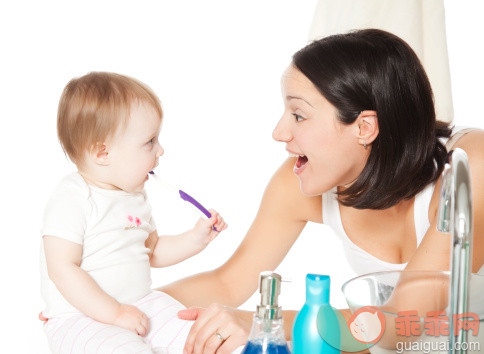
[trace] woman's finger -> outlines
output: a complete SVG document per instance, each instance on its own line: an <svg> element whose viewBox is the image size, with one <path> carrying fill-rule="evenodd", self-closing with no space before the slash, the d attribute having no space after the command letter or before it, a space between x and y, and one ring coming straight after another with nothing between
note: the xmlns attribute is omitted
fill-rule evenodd
<svg viewBox="0 0 484 354"><path fill-rule="evenodd" d="M210 336L208 338L206 341L205 345L203 348L203 354L215 354L220 347L225 341L226 340L224 336L225 335L222 335L220 330L215 332Z"/></svg>
<svg viewBox="0 0 484 354"><path fill-rule="evenodd" d="M48 321L48 318L45 317L41 311L38 316L39 320L46 322Z"/></svg>
<svg viewBox="0 0 484 354"><path fill-rule="evenodd" d="M220 311L210 318L205 324L202 328L200 328L195 339L194 346L194 353L206 353L205 348L209 341L215 350L219 347L222 341L219 337L225 338L226 335L223 328L225 323L228 316L225 311ZM212 339L218 339L218 343L215 341ZM219 332L219 336L215 335Z"/></svg>
<svg viewBox="0 0 484 354"><path fill-rule="evenodd" d="M184 320L195 321L199 316L205 309L196 307L192 307L182 310L178 311L177 315L180 319Z"/></svg>
<svg viewBox="0 0 484 354"><path fill-rule="evenodd" d="M218 349L216 353L219 354L230 354L235 351L239 347L244 345L247 341L247 336L233 335L226 339Z"/></svg>
<svg viewBox="0 0 484 354"><path fill-rule="evenodd" d="M228 318L225 322L225 328L223 329L228 335L223 339L225 339L221 345L217 350L216 354L231 353L239 347L245 345L247 341L249 333L250 328L252 324L250 323L242 322L237 318L233 316L228 316Z"/></svg>
<svg viewBox="0 0 484 354"><path fill-rule="evenodd" d="M199 311L197 318L195 322L191 328L187 338L185 344L184 350L189 354L193 353L194 345L195 345L195 341L198 335L198 332L204 327L206 323L222 309L221 305L213 304L203 311Z"/></svg>

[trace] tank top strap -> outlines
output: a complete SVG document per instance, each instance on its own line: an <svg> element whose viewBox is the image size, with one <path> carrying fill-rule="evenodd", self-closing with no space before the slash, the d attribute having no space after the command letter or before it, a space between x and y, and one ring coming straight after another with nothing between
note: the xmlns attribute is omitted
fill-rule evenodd
<svg viewBox="0 0 484 354"><path fill-rule="evenodd" d="M333 229L340 238L343 239L345 238L341 236L346 234L342 225L338 202L336 196L337 189L336 187L331 190L327 192L322 195L322 211L323 223L333 228Z"/></svg>
<svg viewBox="0 0 484 354"><path fill-rule="evenodd" d="M414 205L414 221L417 244L417 248L419 246L423 238L428 230L430 226L430 222L428 216L430 204L435 187L435 182L427 186L420 192L415 196Z"/></svg>

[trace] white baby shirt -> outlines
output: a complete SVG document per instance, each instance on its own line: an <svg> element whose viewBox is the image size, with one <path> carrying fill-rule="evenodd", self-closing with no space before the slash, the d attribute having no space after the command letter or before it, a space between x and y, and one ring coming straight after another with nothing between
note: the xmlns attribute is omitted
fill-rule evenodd
<svg viewBox="0 0 484 354"><path fill-rule="evenodd" d="M149 293L151 285L150 268L148 250L145 246L145 241L155 227L151 214L151 208L145 192L133 193L117 190L106 190L87 184L77 172L65 177L54 190L46 206L41 234L59 237L83 246L82 260L80 267L88 273L104 291L121 303L133 303ZM41 269L41 292L47 306L43 313L47 318L78 312L62 296L48 276L42 240L40 253Z"/></svg>

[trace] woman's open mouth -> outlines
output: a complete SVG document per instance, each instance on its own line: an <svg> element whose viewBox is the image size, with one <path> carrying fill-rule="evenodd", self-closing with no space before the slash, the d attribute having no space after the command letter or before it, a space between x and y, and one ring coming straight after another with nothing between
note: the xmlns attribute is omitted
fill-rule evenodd
<svg viewBox="0 0 484 354"><path fill-rule="evenodd" d="M297 160L294 166L294 170L293 168L295 174L300 174L305 168L307 161L308 163L308 158L304 155L299 155Z"/></svg>

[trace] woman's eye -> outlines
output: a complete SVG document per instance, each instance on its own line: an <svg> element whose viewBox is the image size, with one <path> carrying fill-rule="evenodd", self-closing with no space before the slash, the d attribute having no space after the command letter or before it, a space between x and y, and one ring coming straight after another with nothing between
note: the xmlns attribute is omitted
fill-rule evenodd
<svg viewBox="0 0 484 354"><path fill-rule="evenodd" d="M295 118L296 122L300 122L304 120L304 119L303 117L299 115L294 113L293 115Z"/></svg>
<svg viewBox="0 0 484 354"><path fill-rule="evenodd" d="M155 139L156 138L153 138L149 140L148 143L149 144L153 144Z"/></svg>

